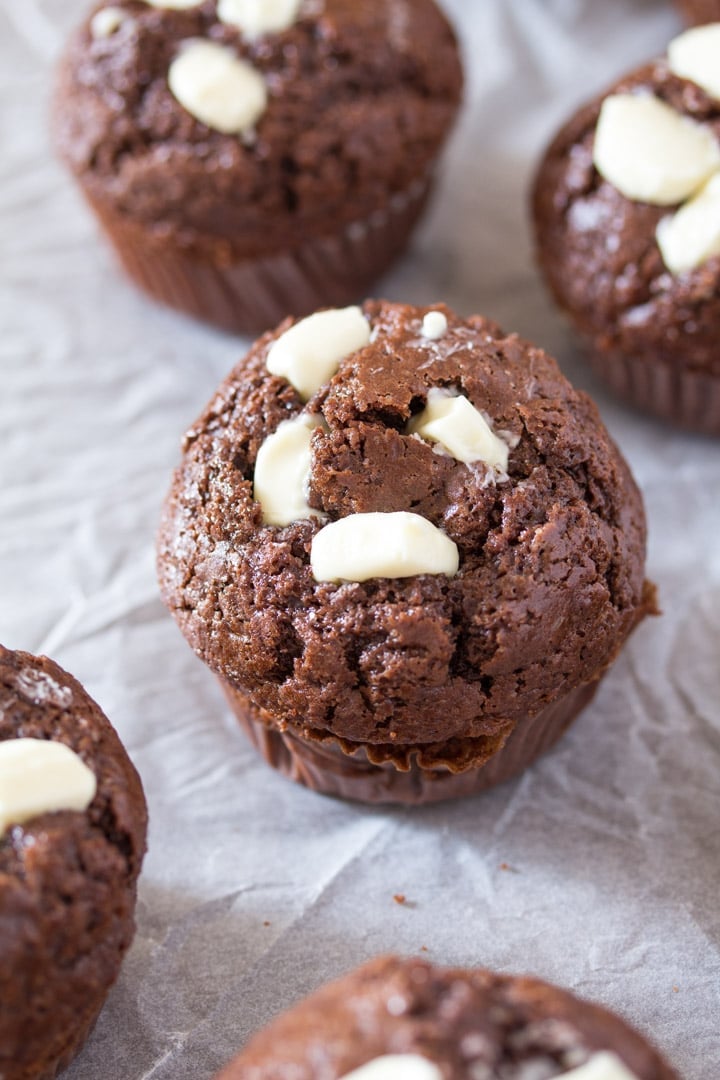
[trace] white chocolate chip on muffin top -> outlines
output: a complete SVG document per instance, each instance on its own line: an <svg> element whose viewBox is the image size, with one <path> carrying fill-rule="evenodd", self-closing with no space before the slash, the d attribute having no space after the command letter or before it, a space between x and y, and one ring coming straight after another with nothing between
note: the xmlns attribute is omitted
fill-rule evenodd
<svg viewBox="0 0 720 1080"><path fill-rule="evenodd" d="M668 48L668 66L675 75L693 82L704 90L711 97L720 101L720 22L709 25L693 28L680 35L671 42Z"/></svg>
<svg viewBox="0 0 720 1080"><path fill-rule="evenodd" d="M144 2L151 6L162 9L175 10L188 10L199 6L202 0L144 0Z"/></svg>
<svg viewBox="0 0 720 1080"><path fill-rule="evenodd" d="M316 581L332 582L351 581L360 582L375 578L403 578L421 574L442 574L453 577L459 569L458 547L446 534L420 515L407 512L352 514L328 525L313 537L311 551L311 565Z"/></svg>
<svg viewBox="0 0 720 1080"><path fill-rule="evenodd" d="M307 501L306 490L309 481L311 462L311 443L312 431L323 425L322 417L302 415L295 419L282 422L274 433L265 440L259 449L255 467L253 496L263 507L263 520L265 524L283 526L298 520L323 516L320 512L311 508Z"/></svg>
<svg viewBox="0 0 720 1080"><path fill-rule="evenodd" d="M286 378L306 402L324 384L329 381L345 358L369 344L371 333L370 325L359 307L349 307L344 309L333 309L314 314L298 322L274 342L267 355L267 368L270 373Z"/></svg>
<svg viewBox="0 0 720 1080"><path fill-rule="evenodd" d="M505 474L508 465L509 451L508 445L495 435L487 421L464 395L458 395L441 388L429 389L426 408L410 421L407 432L436 443L457 460L469 464L481 461L492 469Z"/></svg>
<svg viewBox="0 0 720 1080"><path fill-rule="evenodd" d="M231 50L213 42L197 39L186 42L170 67L168 78L170 90L181 105L199 121L224 134L248 134L266 110L268 97L265 82L260 73L247 61L239 59Z"/></svg>
<svg viewBox="0 0 720 1080"><path fill-rule="evenodd" d="M679 274L701 265L713 256L720 254L720 173L716 173L695 197L684 204L674 215L666 217L658 224L656 238L665 264L673 274Z"/></svg>
<svg viewBox="0 0 720 1080"><path fill-rule="evenodd" d="M425 1058L415 1054L389 1054L375 1059L345 1075L341 1080L443 1080L443 1075L439 1068Z"/></svg>
<svg viewBox="0 0 720 1080"><path fill-rule="evenodd" d="M594 162L599 173L629 199L659 205L672 205L692 196L720 166L720 146L711 130L683 115L651 94L612 94L603 103L595 137Z"/></svg>
<svg viewBox="0 0 720 1080"><path fill-rule="evenodd" d="M92 18L90 24L90 31L94 39L100 39L108 37L117 32L126 20L127 14L121 8L113 6L109 6L98 11Z"/></svg>
<svg viewBox="0 0 720 1080"><path fill-rule="evenodd" d="M12 824L21 824L44 813L66 810L85 811L95 797L97 783L95 775L72 749L63 743L31 738L18 738L0 742L0 836Z"/></svg>
<svg viewBox="0 0 720 1080"><path fill-rule="evenodd" d="M218 0L218 15L221 21L239 28L247 39L252 41L269 33L275 33L288 29L297 19L302 0Z"/></svg>
<svg viewBox="0 0 720 1080"><path fill-rule="evenodd" d="M432 311L424 316L422 327L422 333L423 337L430 341L436 341L441 339L447 331L448 327L447 317L442 312L436 311Z"/></svg>

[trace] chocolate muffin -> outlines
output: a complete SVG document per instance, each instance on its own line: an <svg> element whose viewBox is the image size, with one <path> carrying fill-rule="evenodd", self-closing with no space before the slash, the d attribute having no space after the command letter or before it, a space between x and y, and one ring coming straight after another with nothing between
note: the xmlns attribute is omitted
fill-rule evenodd
<svg viewBox="0 0 720 1080"><path fill-rule="evenodd" d="M696 25L710 23L720 20L720 0L675 0L677 6L687 21L692 24Z"/></svg>
<svg viewBox="0 0 720 1080"><path fill-rule="evenodd" d="M77 681L49 659L0 648L0 1003L0 1075L5 1080L50 1080L74 1058L92 1029L133 937L137 879L145 851L147 812L140 780L112 726Z"/></svg>
<svg viewBox="0 0 720 1080"><path fill-rule="evenodd" d="M512 776L555 742L586 702L632 629L653 607L653 591L644 581L645 521L641 498L625 463L588 398L571 387L549 355L480 317L461 319L442 304L430 309L370 301L361 308L325 312L266 334L232 372L185 438L183 460L174 478L159 534L159 573L162 595L192 647L218 676L241 724L272 765L318 791L369 801L423 802L474 792Z"/></svg>
<svg viewBox="0 0 720 1080"><path fill-rule="evenodd" d="M62 62L54 109L55 142L131 277L156 299L234 332L263 331L286 316L358 299L401 252L427 200L439 154L453 124L462 92L462 70L454 33L434 0L282 0L261 4L239 0L121 0L95 9L69 43Z"/></svg>
<svg viewBox="0 0 720 1080"><path fill-rule="evenodd" d="M627 76L577 114L562 128L546 153L536 179L533 198L538 260L554 297L588 343L594 368L623 399L670 422L702 432L720 435L720 352L716 346L720 324L720 79L720 26L690 29L671 43L667 56Z"/></svg>
<svg viewBox="0 0 720 1080"><path fill-rule="evenodd" d="M374 960L312 995L257 1034L238 1058L221 1073L217 1080L402 1080L548 1080L561 1076L572 1080L677 1080L676 1074L643 1037L614 1014L537 979L501 975L486 971L437 968L425 961L385 957Z"/></svg>

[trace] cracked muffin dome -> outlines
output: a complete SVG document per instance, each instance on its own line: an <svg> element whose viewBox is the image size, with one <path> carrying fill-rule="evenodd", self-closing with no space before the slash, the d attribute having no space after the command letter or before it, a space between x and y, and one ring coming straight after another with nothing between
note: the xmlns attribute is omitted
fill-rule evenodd
<svg viewBox="0 0 720 1080"><path fill-rule="evenodd" d="M68 43L60 68L53 118L55 142L132 279L156 299L235 332L262 332L286 316L358 299L401 252L427 200L437 160L459 109L463 78L457 43L449 22L433 0L150 0L119 0L96 7Z"/></svg>
<svg viewBox="0 0 720 1080"><path fill-rule="evenodd" d="M383 957L370 962L336 982L330 983L277 1019L253 1038L243 1052L216 1080L370 1080L556 1080L677 1080L676 1074L642 1036L615 1015L538 979L495 974L486 970L441 969L421 960Z"/></svg>
<svg viewBox="0 0 720 1080"><path fill-rule="evenodd" d="M237 366L185 437L183 455L166 504L159 536L159 573L162 595L189 642L219 678L241 723L274 766L318 790L371 801L424 801L472 792L513 775L555 741L586 702L633 627L653 608L652 590L644 583L645 521L640 494L590 399L572 388L549 355L480 317L461 319L447 308L368 302L363 307L324 312L264 335Z"/></svg>
<svg viewBox="0 0 720 1080"><path fill-rule="evenodd" d="M0 648L0 1002L0 1075L5 1080L50 1080L74 1058L94 1025L134 934L136 884L145 851L147 812L140 780L112 726L77 681L50 660Z"/></svg>
<svg viewBox="0 0 720 1080"><path fill-rule="evenodd" d="M558 133L544 156L534 184L533 205L538 262L551 292L586 342L594 369L624 401L680 426L709 434L720 435L720 353L717 347L720 312L720 24L688 30L671 42L666 56L630 74L578 112Z"/></svg>

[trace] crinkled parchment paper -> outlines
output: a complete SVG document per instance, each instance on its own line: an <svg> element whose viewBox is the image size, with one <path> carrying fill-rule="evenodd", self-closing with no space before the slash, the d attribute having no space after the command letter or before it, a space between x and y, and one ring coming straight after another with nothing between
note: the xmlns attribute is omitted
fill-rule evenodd
<svg viewBox="0 0 720 1080"><path fill-rule="evenodd" d="M264 765L236 731L211 674L194 658L159 601L153 571L153 534L181 436L245 345L151 305L122 278L67 176L52 159L47 132L47 103L54 59L66 31L82 15L83 0L0 0L0 275L0 640L11 647L50 654L82 680L119 729L143 777L151 809L150 851L141 883L136 941L90 1043L68 1075L73 1080L206 1080L259 1025L323 982L382 950L420 951L439 962L533 972L613 1007L651 1035L688 1080L711 1080L720 1075L720 913L720 442L678 434L613 402L582 365L569 332L551 306L533 268L525 209L526 186L541 147L569 111L626 69L662 50L680 24L664 0L446 0L464 40L470 92L437 198L406 259L376 289L391 298L448 302L464 313L480 311L551 349L574 380L592 391L644 489L650 520L650 575L658 582L665 615L641 627L584 715L557 749L517 781L471 801L420 810L379 811L327 800L291 785Z"/></svg>

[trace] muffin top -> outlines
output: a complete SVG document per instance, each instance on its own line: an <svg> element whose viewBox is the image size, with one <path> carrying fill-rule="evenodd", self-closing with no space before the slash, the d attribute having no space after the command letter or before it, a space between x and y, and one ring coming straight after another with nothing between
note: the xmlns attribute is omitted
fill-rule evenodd
<svg viewBox="0 0 720 1080"><path fill-rule="evenodd" d="M545 1080L568 1074L574 1080L574 1071L593 1061L598 1070L582 1080L673 1080L675 1073L641 1037L616 1016L537 979L498 975L482 969L468 971L437 968L424 961L384 957L373 961L315 993L255 1036L237 1059L222 1072L218 1080L286 1080L340 1080L359 1069L357 1080L367 1071L367 1080L374 1078L369 1064L390 1055L412 1056L394 1070L378 1071L376 1080L387 1080L394 1075L407 1080ZM616 1072L601 1071L598 1065L613 1062Z"/></svg>
<svg viewBox="0 0 720 1080"><path fill-rule="evenodd" d="M432 309L369 301L363 308L323 314L265 335L232 372L184 440L184 455L167 501L159 538L159 573L163 597L195 650L217 674L251 697L253 703L307 738L373 745L375 758L402 762L418 751L421 763L463 767L500 745L515 723L601 673L652 602L643 582L645 523L641 500L627 467L587 396L574 390L548 355L481 317L462 319L440 304ZM279 429L282 437L306 437L307 466L279 515L264 490L268 457ZM360 335L315 388L270 372L304 350L316 360L336 337L339 316ZM468 463L453 439L464 430L468 414L487 442L481 457ZM454 410L440 442L426 422L431 407ZM391 554L409 535L418 558L398 572ZM333 567L333 557L349 549L364 566Z"/></svg>
<svg viewBox="0 0 720 1080"><path fill-rule="evenodd" d="M720 72L720 28L714 27L688 31L670 45L669 54L629 75L577 113L553 140L536 177L533 200L539 260L555 297L598 352L629 356L652 362L681 363L685 369L720 374L717 334L720 323L720 80L706 77L708 66Z"/></svg>
<svg viewBox="0 0 720 1080"><path fill-rule="evenodd" d="M145 849L147 814L141 783L114 729L80 684L50 660L0 648L0 930L0 1072L10 1067L9 1076L32 1074L12 1071L40 1056L50 1060L72 1040L76 1031L98 1007L118 972L119 958L132 940L135 887ZM50 762L42 797L47 799L47 788L57 789L59 773L66 777L54 810L36 813L27 809L28 792L38 784L30 779L48 745L73 751ZM7 766L2 746L28 752ZM91 782L81 803L75 801L78 775L81 785ZM18 788L25 813L19 813Z"/></svg>
<svg viewBox="0 0 720 1080"><path fill-rule="evenodd" d="M250 256L289 248L297 239L334 232L344 224L362 221L425 181L461 100L462 74L454 32L433 0L277 0L264 6L236 0L168 4L121 0L96 9L69 43L61 68L54 118L57 146L90 193L121 214L185 246ZM279 12L274 31L258 28L257 11Z"/></svg>

